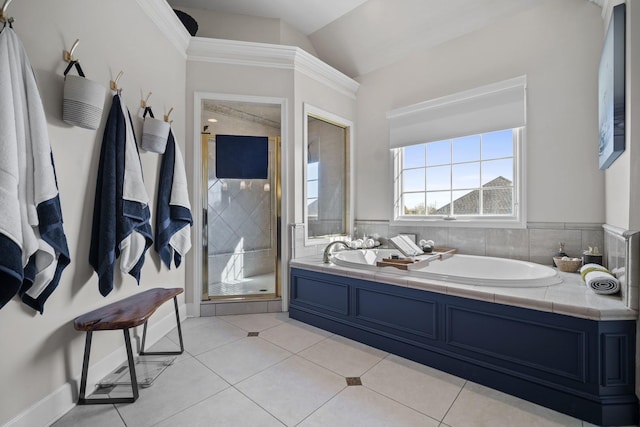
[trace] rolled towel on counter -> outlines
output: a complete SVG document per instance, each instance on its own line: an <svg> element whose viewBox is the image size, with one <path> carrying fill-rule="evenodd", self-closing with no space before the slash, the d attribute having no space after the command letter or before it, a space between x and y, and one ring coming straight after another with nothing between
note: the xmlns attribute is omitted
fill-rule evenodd
<svg viewBox="0 0 640 427"><path fill-rule="evenodd" d="M597 294L613 294L620 291L620 281L604 267L598 264L589 263L580 268L580 273L587 286Z"/></svg>

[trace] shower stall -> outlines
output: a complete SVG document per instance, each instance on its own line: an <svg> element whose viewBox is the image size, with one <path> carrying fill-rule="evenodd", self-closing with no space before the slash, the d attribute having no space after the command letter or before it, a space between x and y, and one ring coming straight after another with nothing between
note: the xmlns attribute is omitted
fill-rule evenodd
<svg viewBox="0 0 640 427"><path fill-rule="evenodd" d="M279 297L279 273L280 247L278 230L280 203L280 105L228 101L202 100L202 166L203 190L204 222L203 255L203 300L230 300L272 298Z"/></svg>

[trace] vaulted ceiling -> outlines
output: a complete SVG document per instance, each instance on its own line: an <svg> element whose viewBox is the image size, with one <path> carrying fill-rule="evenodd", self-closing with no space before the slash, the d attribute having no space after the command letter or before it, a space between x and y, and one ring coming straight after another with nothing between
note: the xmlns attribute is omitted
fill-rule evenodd
<svg viewBox="0 0 640 427"><path fill-rule="evenodd" d="M605 0L298 0L168 0L173 7L179 6L244 15L281 19L308 36L319 58L350 76L355 77L368 73L398 60L414 50L432 47L490 25L506 17L520 13L548 1L570 1L583 2L585 7L602 7Z"/></svg>

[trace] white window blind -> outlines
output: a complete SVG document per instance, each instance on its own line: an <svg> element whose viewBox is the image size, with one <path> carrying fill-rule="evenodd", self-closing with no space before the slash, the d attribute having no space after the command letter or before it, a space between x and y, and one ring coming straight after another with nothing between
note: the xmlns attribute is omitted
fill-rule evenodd
<svg viewBox="0 0 640 427"><path fill-rule="evenodd" d="M398 148L411 145L469 135L479 134L497 130L518 128L526 125L526 75L495 83L393 110L387 113L390 131L390 148Z"/></svg>

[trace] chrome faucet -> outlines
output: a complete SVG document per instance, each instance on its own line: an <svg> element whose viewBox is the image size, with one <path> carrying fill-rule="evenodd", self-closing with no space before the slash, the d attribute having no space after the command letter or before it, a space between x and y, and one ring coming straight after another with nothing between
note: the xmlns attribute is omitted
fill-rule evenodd
<svg viewBox="0 0 640 427"><path fill-rule="evenodd" d="M341 240L337 240L332 242L328 244L324 250L323 258L323 262L325 263L329 263L330 261L331 250L334 246L338 244L342 244L346 249L350 249L349 243L346 242Z"/></svg>

